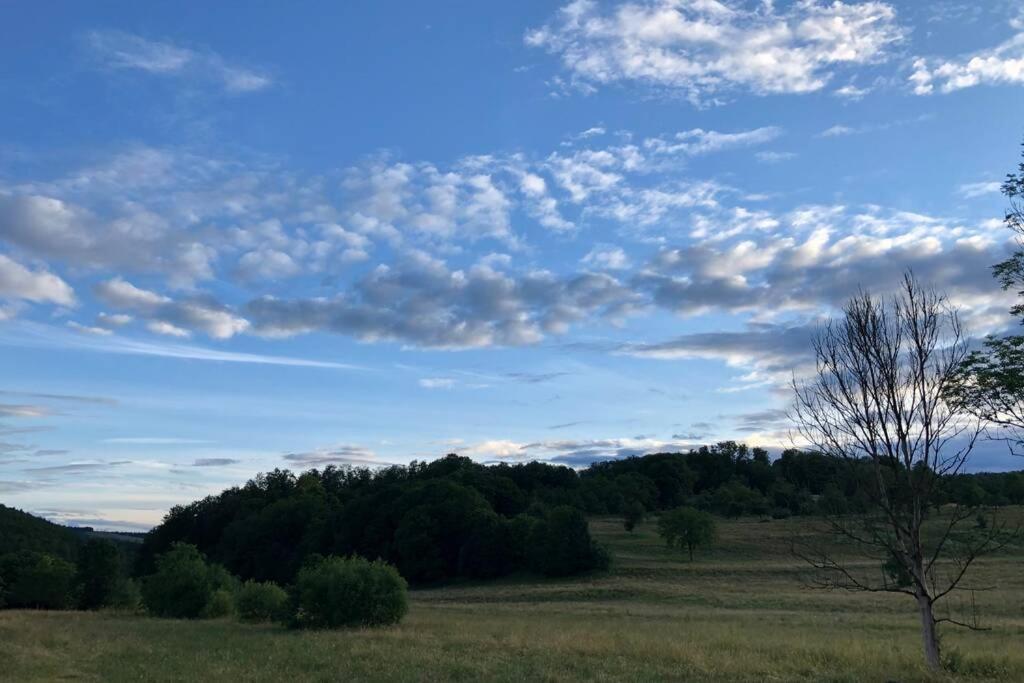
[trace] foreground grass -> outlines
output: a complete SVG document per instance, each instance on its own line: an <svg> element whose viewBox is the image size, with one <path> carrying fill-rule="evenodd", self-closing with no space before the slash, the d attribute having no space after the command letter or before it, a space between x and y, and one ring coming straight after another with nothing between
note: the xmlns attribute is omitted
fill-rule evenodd
<svg viewBox="0 0 1024 683"><path fill-rule="evenodd" d="M498 583L452 586L414 592L409 616L400 626L388 629L301 633L270 626L245 626L228 621L182 622L108 614L0 612L0 678L27 681L67 678L112 681L143 680L457 680L638 681L661 680L744 681L931 681L922 666L916 617L909 597L822 592L805 589L800 579L802 567L788 555L788 538L806 528L806 520L762 523L747 521L722 523L720 545L691 564L660 546L651 524L627 535L616 520L597 520L593 531L613 549L617 566L607 575L562 581L506 580ZM1010 553L980 563L972 585L994 587L975 595L990 632L945 631L944 648L959 653L957 680L1024 681L1024 557Z"/></svg>

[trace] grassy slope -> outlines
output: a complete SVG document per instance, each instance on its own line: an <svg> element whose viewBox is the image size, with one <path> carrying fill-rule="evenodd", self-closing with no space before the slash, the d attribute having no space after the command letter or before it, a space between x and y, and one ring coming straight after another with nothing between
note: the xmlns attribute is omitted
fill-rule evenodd
<svg viewBox="0 0 1024 683"><path fill-rule="evenodd" d="M96 680L379 680L559 680L842 681L930 680L920 665L919 644L912 601L902 596L818 592L801 587L800 566L788 554L788 538L807 525L803 520L763 523L752 521L722 522L720 545L691 564L659 545L651 523L628 535L615 520L597 520L593 530L612 547L617 563L611 575L563 581L509 580L496 584L455 586L415 592L410 616L396 629L296 634L271 626L244 626L229 622L180 622L103 614L0 612L0 678L39 680L74 677ZM970 680L1024 681L1024 556L1009 553L980 564L972 584L999 587L976 595L991 632L969 633L947 629L945 647L964 654L960 667Z"/></svg>

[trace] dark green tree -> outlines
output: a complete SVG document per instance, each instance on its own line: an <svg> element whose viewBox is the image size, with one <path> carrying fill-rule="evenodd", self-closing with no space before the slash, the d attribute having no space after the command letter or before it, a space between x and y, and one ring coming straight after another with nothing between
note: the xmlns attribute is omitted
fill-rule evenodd
<svg viewBox="0 0 1024 683"><path fill-rule="evenodd" d="M626 531L631 532L635 529L636 525L642 522L646 515L646 510L643 505L638 501L633 501L625 505L623 512L623 525Z"/></svg>
<svg viewBox="0 0 1024 683"><path fill-rule="evenodd" d="M983 342L983 349L969 354L961 366L956 381L949 389L948 396L975 415L998 429L1007 439L1015 453L1024 443L1024 336L1018 333L1001 336L990 336ZM1009 173L1001 189L1009 204L1004 217L1004 226L1017 235L1017 249L1005 260L993 266L993 274L1004 290L1013 290L1024 299L1024 162L1020 162L1015 173ZM1010 309L1011 314L1024 319L1024 300Z"/></svg>
<svg viewBox="0 0 1024 683"><path fill-rule="evenodd" d="M40 609L67 609L75 603L73 594L75 571L74 565L60 558L49 554L26 550L4 555L0 559L0 583L6 586L3 598L8 607Z"/></svg>
<svg viewBox="0 0 1024 683"><path fill-rule="evenodd" d="M681 548L685 547L688 551L690 561L693 561L695 548L710 545L716 538L716 525L714 519L710 514L688 506L684 506L662 514L658 522L659 535L663 538L669 548Z"/></svg>
<svg viewBox="0 0 1024 683"><path fill-rule="evenodd" d="M116 544L106 539L91 539L82 546L78 556L76 582L78 589L79 606L83 609L91 610L110 605L120 582L124 580L120 553Z"/></svg>
<svg viewBox="0 0 1024 683"><path fill-rule="evenodd" d="M232 579L222 567L209 565L204 557L194 545L183 543L174 543L169 551L156 558L156 572L144 579L142 587L142 599L147 610L155 616L192 619L204 616L215 616L207 609L218 590L227 590L231 588Z"/></svg>
<svg viewBox="0 0 1024 683"><path fill-rule="evenodd" d="M530 566L535 571L548 576L567 576L595 569L604 569L607 565L607 554L590 536L586 519L580 511L570 506L559 506L545 511L531 531L528 550Z"/></svg>

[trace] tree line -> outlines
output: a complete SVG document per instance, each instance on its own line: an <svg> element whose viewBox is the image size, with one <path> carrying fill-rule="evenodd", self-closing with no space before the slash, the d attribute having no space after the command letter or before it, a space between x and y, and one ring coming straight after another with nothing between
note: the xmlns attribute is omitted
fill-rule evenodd
<svg viewBox="0 0 1024 683"><path fill-rule="evenodd" d="M684 505L723 516L755 515L776 517L864 512L871 506L865 482L873 474L868 460L856 462L816 452L787 450L773 461L767 451L730 441L681 453L660 453L596 463L581 471L541 462L483 465L453 454L434 461L377 469L330 466L297 474L282 469L259 475L246 484L174 509L147 535L140 551L137 573L149 573L154 558L176 542L188 542L241 578L289 584L309 555L357 555L389 561L414 585L461 578L487 579L522 571L561 577L604 568L611 558L589 535L585 516L661 513ZM943 482L943 496L950 502L993 505L1024 504L1024 472L957 476Z"/></svg>

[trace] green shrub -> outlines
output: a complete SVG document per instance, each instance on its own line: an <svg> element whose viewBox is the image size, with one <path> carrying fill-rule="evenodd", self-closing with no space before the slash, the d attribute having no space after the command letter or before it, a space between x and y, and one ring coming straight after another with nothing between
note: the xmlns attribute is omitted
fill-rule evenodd
<svg viewBox="0 0 1024 683"><path fill-rule="evenodd" d="M236 596L236 612L241 620L251 622L259 622L283 620L287 617L289 597L286 591L273 582L265 582L247 581L241 587Z"/></svg>
<svg viewBox="0 0 1024 683"><path fill-rule="evenodd" d="M147 611L156 616L176 618L196 618L216 615L226 603L229 612L232 601L230 593L234 580L220 565L209 565L194 545L182 543L174 543L170 550L156 559L156 573L144 579L142 587L142 598ZM228 595L222 595L214 596L222 591Z"/></svg>
<svg viewBox="0 0 1024 683"><path fill-rule="evenodd" d="M355 556L349 558L329 557L300 569L295 586L298 608L295 622L299 627L332 628L350 626L377 626L398 623L408 610L406 582L394 567L382 561L371 561Z"/></svg>
<svg viewBox="0 0 1024 683"><path fill-rule="evenodd" d="M229 616L234 613L234 595L229 589L220 588L213 591L202 611L201 617L206 618L221 618Z"/></svg>
<svg viewBox="0 0 1024 683"><path fill-rule="evenodd" d="M142 597L138 582L129 578L122 578L113 589L108 602L106 606L119 611L134 612L138 611L142 605Z"/></svg>
<svg viewBox="0 0 1024 683"><path fill-rule="evenodd" d="M8 607L44 609L65 609L72 606L75 571L74 565L60 558L48 554L31 551L22 551L0 556L0 579L6 587L2 597Z"/></svg>

